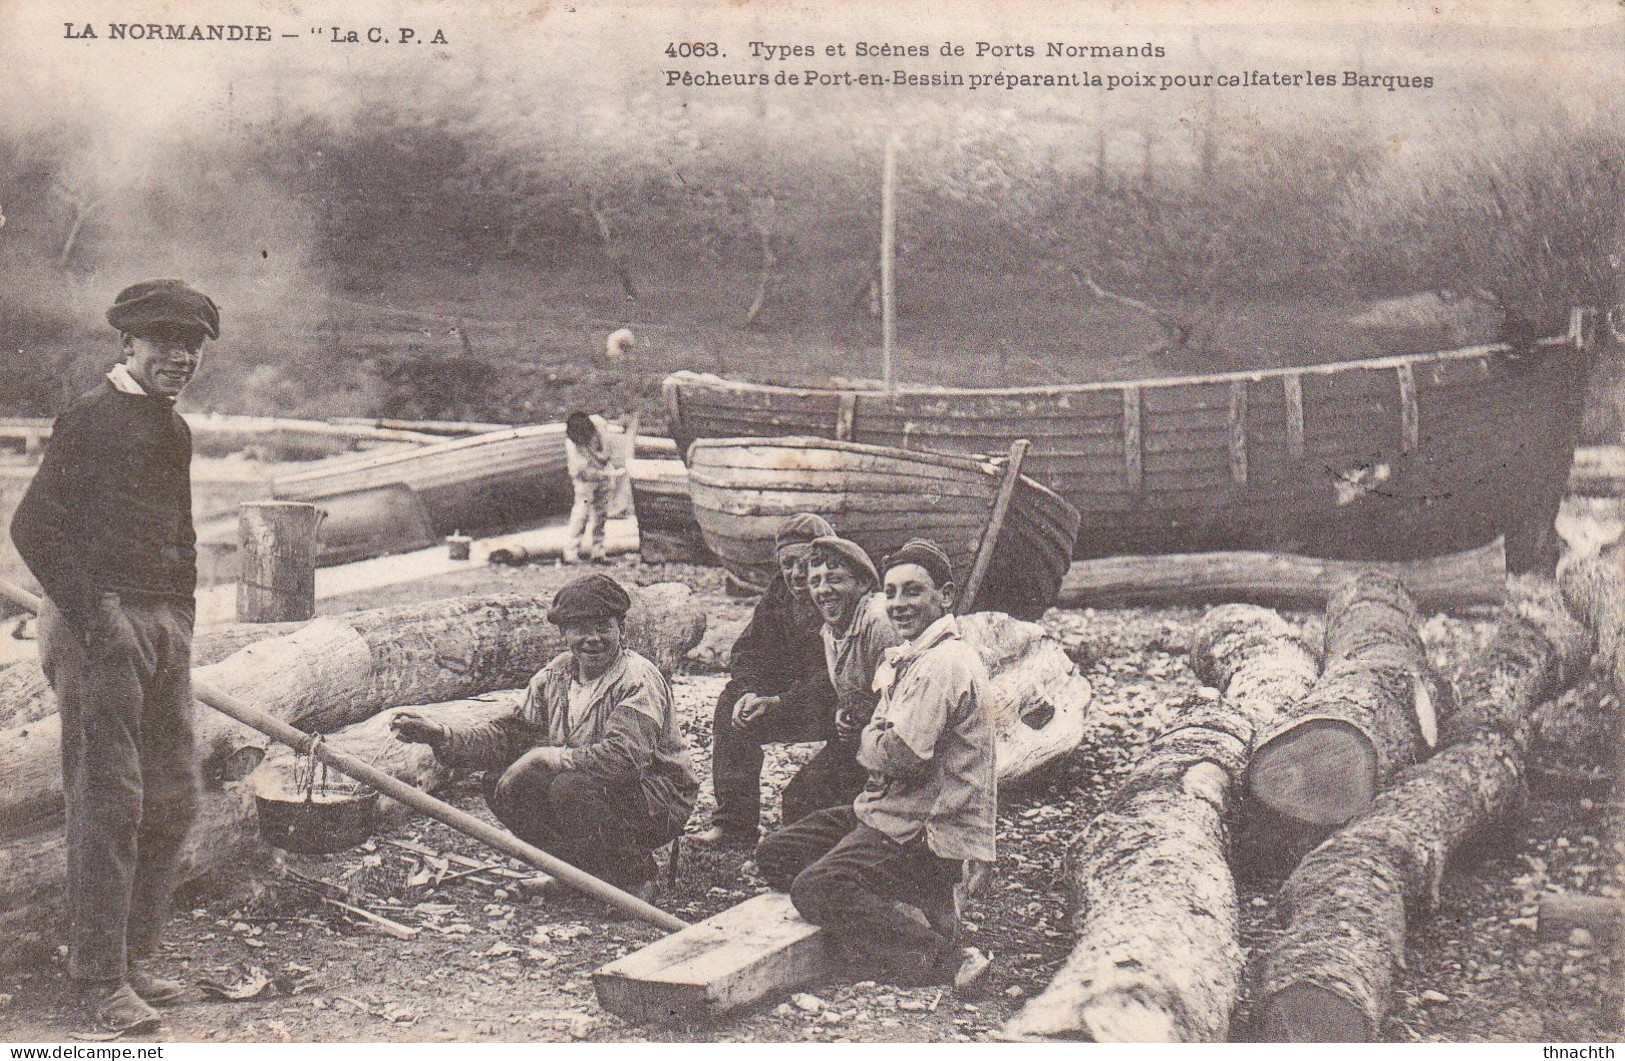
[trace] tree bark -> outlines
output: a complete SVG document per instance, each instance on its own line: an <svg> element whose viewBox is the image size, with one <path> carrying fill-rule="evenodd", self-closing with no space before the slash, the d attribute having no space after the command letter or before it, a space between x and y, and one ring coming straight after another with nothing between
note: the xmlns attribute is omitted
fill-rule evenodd
<svg viewBox="0 0 1625 1061"><path fill-rule="evenodd" d="M440 763L428 745L403 743L395 738L389 724L396 711L389 710L324 736L324 743L425 791L436 791L450 778L451 770ZM456 726L469 725L510 714L524 694L517 689L475 700L465 700L411 709L426 718ZM291 749L277 744L268 751L264 761L246 780L256 793L291 799L302 792L295 775L302 758ZM391 824L408 819L414 812L408 807L384 796L380 803L381 822ZM329 791L342 795L355 789L357 784L335 771L328 771Z"/></svg>
<svg viewBox="0 0 1625 1061"><path fill-rule="evenodd" d="M317 530L321 517L316 505L295 501L244 502L239 509L240 574L237 591L237 618L242 622L310 621L315 615L315 574L317 555L320 550Z"/></svg>
<svg viewBox="0 0 1625 1061"><path fill-rule="evenodd" d="M1562 565L1559 576L1562 598L1571 613L1591 631L1601 676L1610 682L1617 697L1625 698L1625 547L1615 546L1587 559Z"/></svg>
<svg viewBox="0 0 1625 1061"><path fill-rule="evenodd" d="M595 191L589 191L587 198L588 211L594 222L602 250L615 272L628 302L635 302L638 297L638 291L630 270L618 248L608 214L604 210L600 196Z"/></svg>
<svg viewBox="0 0 1625 1061"><path fill-rule="evenodd" d="M9 967L33 945L54 946L62 934L61 912L66 874L66 848L60 819L38 823L33 831L0 845L0 968ZM264 849L259 838L254 793L258 785L270 790L289 785L295 755L290 749L277 748L248 782L231 782L205 792L183 856L183 879L190 880L221 867L247 865ZM329 735L327 740L365 760L379 754L375 766L412 784L433 790L450 777L425 745L405 745L388 736L387 713ZM453 724L470 724L510 711L518 693L484 700L451 702L414 709L427 717ZM385 798L380 805L381 820L390 823L406 819L410 812L400 804Z"/></svg>
<svg viewBox="0 0 1625 1061"><path fill-rule="evenodd" d="M557 628L547 621L547 605L539 598L503 595L442 600L403 608L385 608L317 619L288 635L256 643L196 673L214 686L306 731L327 733L367 718L388 707L441 702L525 685L533 673L566 648ZM61 812L60 719L52 715L0 734L0 775L9 782L0 793L0 841L30 831L37 821ZM705 620L686 586L668 583L634 590L626 627L627 644L667 670L701 639ZM247 749L268 747L269 738L211 710L197 714L197 748L207 776Z"/></svg>
<svg viewBox="0 0 1625 1061"><path fill-rule="evenodd" d="M1420 607L1430 610L1450 610L1470 605L1495 604L1505 600L1506 567L1503 544L1499 539L1481 548L1446 556L1406 562L1376 563L1331 560L1268 552L1227 552L1140 557L1129 556L1074 562L1064 579L1057 607L1111 607L1227 601L1248 601L1276 607L1324 607L1333 591L1352 575L1371 568L1388 572L1402 580Z"/></svg>
<svg viewBox="0 0 1625 1061"><path fill-rule="evenodd" d="M38 658L19 661L0 670L0 732L22 726L55 713L56 705ZM302 623L241 624L235 623L199 630L193 641L193 666L204 666L218 662L250 644L287 634L301 627Z"/></svg>
<svg viewBox="0 0 1625 1061"><path fill-rule="evenodd" d="M995 730L998 783L1001 787L1017 785L1050 762L1075 750L1082 741L1093 688L1061 646L1040 625L1015 619L1003 613L983 612L958 617L962 637L977 653L988 673L990 701L986 706Z"/></svg>
<svg viewBox="0 0 1625 1061"><path fill-rule="evenodd" d="M1452 855L1468 840L1499 822L1515 809L1520 799L1530 709L1561 690L1585 662L1585 635L1564 612L1553 585L1529 580L1514 588L1514 600L1504 610L1492 643L1457 679L1461 707L1445 736L1450 746L1397 780L1361 817L1343 827L1299 864L1282 890L1279 904L1289 923L1266 957L1259 1019L1261 1036L1268 1041L1371 1041L1379 1035L1390 1001L1395 966L1403 961L1407 912L1413 917L1435 904L1442 875Z"/></svg>
<svg viewBox="0 0 1625 1061"><path fill-rule="evenodd" d="M1244 961L1235 888L1226 857L1226 822L1256 733L1313 685L1319 666L1316 654L1276 613L1246 605L1225 605L1208 612L1195 635L1190 658L1199 678L1223 696L1189 700L1169 729L1156 739L1104 811L1091 822L1069 858L1068 878L1076 909L1077 946L1052 983L1005 1027L1005 1034L1018 1038L1108 1042L1215 1042L1227 1038L1231 1010L1239 997Z"/></svg>
<svg viewBox="0 0 1625 1061"><path fill-rule="evenodd" d="M1437 743L1440 721L1449 719L1452 691L1431 671L1417 628L1418 612L1403 583L1388 573L1368 572L1347 581L1333 593L1327 609L1325 669L1311 690L1275 723L1262 739L1249 765L1248 784L1252 797L1285 820L1315 827L1341 824L1365 809L1398 771L1425 757Z"/></svg>

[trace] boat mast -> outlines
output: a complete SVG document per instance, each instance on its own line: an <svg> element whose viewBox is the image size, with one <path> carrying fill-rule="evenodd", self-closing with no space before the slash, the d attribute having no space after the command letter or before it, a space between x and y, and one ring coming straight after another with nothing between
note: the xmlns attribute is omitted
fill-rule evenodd
<svg viewBox="0 0 1625 1061"><path fill-rule="evenodd" d="M897 137L893 132L886 141L883 172L881 238L882 352L882 371L885 389L891 392L894 383L893 366L893 349L895 336L894 289L894 252L895 218L894 201Z"/></svg>

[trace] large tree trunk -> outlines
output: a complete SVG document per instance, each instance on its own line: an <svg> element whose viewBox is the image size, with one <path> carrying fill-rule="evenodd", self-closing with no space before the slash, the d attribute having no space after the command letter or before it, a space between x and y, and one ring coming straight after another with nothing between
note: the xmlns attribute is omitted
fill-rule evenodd
<svg viewBox="0 0 1625 1061"><path fill-rule="evenodd" d="M561 635L546 619L547 605L539 598L505 595L447 600L317 619L282 637L257 642L196 673L215 687L303 730L326 733L368 718L384 708L444 701L524 685L534 672L565 648ZM32 830L36 821L57 814L61 809L60 719L55 714L0 734L0 775L9 782L0 793L0 841ZM668 668L699 641L705 620L686 586L669 583L635 590L626 628L628 645ZM207 776L244 749L267 748L270 739L218 713L202 709L197 716L197 747Z"/></svg>
<svg viewBox="0 0 1625 1061"><path fill-rule="evenodd" d="M1003 613L983 612L958 617L961 636L976 650L989 675L990 703L986 706L995 728L998 782L1002 787L1024 780L1046 764L1077 749L1082 740L1093 688L1058 642L1039 625L1015 619Z"/></svg>
<svg viewBox="0 0 1625 1061"><path fill-rule="evenodd" d="M39 823L36 830L0 845L0 969L9 966L33 944L54 945L60 935L67 858L61 819ZM254 797L257 785L271 790L289 786L295 754L279 747L247 782L232 782L205 792L183 856L183 879L193 879L221 866L248 864L261 848ZM388 713L328 735L328 742L365 760L379 754L374 766L421 788L434 789L449 776L425 746L403 744L388 736ZM454 702L415 709L426 716L452 724L472 724L512 710L517 692L487 700ZM380 806L384 821L401 820L410 812L387 798Z"/></svg>
<svg viewBox="0 0 1625 1061"><path fill-rule="evenodd" d="M1282 716L1260 741L1248 770L1249 793L1277 816L1308 826L1338 825L1364 810L1397 772L1425 757L1436 744L1439 722L1448 719L1452 704L1450 688L1432 673L1417 628L1417 609L1402 583L1390 575L1369 571L1345 582L1332 596L1327 609L1325 669L1309 693Z"/></svg>
<svg viewBox="0 0 1625 1061"><path fill-rule="evenodd" d="M1617 697L1625 698L1625 546L1616 546L1587 559L1564 563L1560 568L1559 579L1563 601L1574 616L1586 625L1594 639L1594 650L1602 667L1602 674L1611 684Z"/></svg>
<svg viewBox="0 0 1625 1061"><path fill-rule="evenodd" d="M56 706L38 659L30 658L0 669L0 731L22 726L54 713ZM302 623L235 623L199 630L194 640L193 655L194 666L205 666L219 661L252 643L288 634L300 627Z"/></svg>
<svg viewBox="0 0 1625 1061"><path fill-rule="evenodd" d="M1077 947L1046 991L1032 1001L1006 1026L1005 1033L1018 1038L1108 1042L1223 1042L1240 989L1244 961L1234 883L1226 859L1226 821L1256 733L1313 685L1319 666L1315 652L1276 613L1247 605L1224 605L1208 613L1196 633L1191 653L1193 667L1202 681L1222 692L1222 698L1188 701L1167 731L1157 738L1103 812L1085 829L1070 861L1069 880L1076 906Z"/></svg>
<svg viewBox="0 0 1625 1061"><path fill-rule="evenodd" d="M1346 825L1300 863L1283 888L1279 905L1289 923L1267 955L1259 1016L1261 1036L1270 1041L1370 1041L1377 1037L1390 1000L1395 966L1403 962L1407 911L1414 915L1434 904L1445 865L1464 842L1507 817L1520 799L1529 710L1561 689L1585 663L1585 634L1566 616L1552 584L1531 581L1515 589L1515 600L1505 608L1493 641L1457 680L1461 707L1445 736L1450 746L1399 779L1358 819Z"/></svg>
<svg viewBox="0 0 1625 1061"><path fill-rule="evenodd" d="M1057 605L1064 607L1112 607L1214 601L1249 601L1281 607L1324 607L1333 591L1350 577L1366 570L1381 570L1401 579L1421 607L1432 610L1449 610L1471 605L1500 603L1505 597L1506 565L1501 539L1477 549L1428 559L1382 563L1330 560L1281 553L1237 552L1113 557L1072 563L1063 582Z"/></svg>

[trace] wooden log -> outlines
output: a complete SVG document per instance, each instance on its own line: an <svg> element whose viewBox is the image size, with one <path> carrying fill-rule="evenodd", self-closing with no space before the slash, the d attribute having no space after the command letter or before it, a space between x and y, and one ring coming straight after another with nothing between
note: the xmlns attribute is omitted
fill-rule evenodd
<svg viewBox="0 0 1625 1061"><path fill-rule="evenodd" d="M493 543L486 555L490 563L501 565L515 565L560 559L564 554L565 540L558 527L551 527L540 530L503 536L499 543ZM635 523L630 520L611 520L606 525L606 555L612 556L638 552L639 538Z"/></svg>
<svg viewBox="0 0 1625 1061"><path fill-rule="evenodd" d="M1364 570L1381 570L1402 580L1422 610L1449 611L1471 606L1496 604L1505 599L1506 571L1504 544L1500 538L1474 550L1420 560L1382 563L1330 560L1280 553L1242 551L1152 556L1124 556L1073 562L1063 582L1057 607L1111 607L1218 602L1249 602L1285 608L1324 607L1335 588Z"/></svg>
<svg viewBox="0 0 1625 1061"><path fill-rule="evenodd" d="M1610 682L1617 697L1625 698L1625 546L1614 546L1588 558L1564 562L1559 569L1559 580L1563 601L1573 615L1583 623L1591 633L1601 676Z"/></svg>
<svg viewBox="0 0 1625 1061"><path fill-rule="evenodd" d="M65 836L59 820L41 822L33 832L0 843L0 969L34 943L54 946L62 932L61 914L66 872ZM255 789L288 785L296 755L279 745L247 783L230 783L205 793L181 863L183 879L190 880L222 867L249 864L256 853L262 851L253 796ZM387 720L392 711L328 736L328 742L367 759L379 751L376 767L419 787L439 787L450 776L424 745L406 745L388 736ZM426 717L456 725L482 721L510 710L521 693L516 691L486 700L460 701L413 708ZM411 811L387 797L379 803L382 823L405 821Z"/></svg>
<svg viewBox="0 0 1625 1061"><path fill-rule="evenodd" d="M0 731L22 726L54 713L56 706L38 659L30 658L0 669ZM197 630L193 646L193 665L204 666L218 662L250 644L291 633L302 623L233 624Z"/></svg>
<svg viewBox="0 0 1625 1061"><path fill-rule="evenodd" d="M1018 620L1000 612L982 612L958 617L961 635L980 657L990 678L988 711L995 730L998 780L1001 787L1018 785L1045 765L1075 750L1082 741L1093 688L1061 645L1038 624Z"/></svg>
<svg viewBox="0 0 1625 1061"><path fill-rule="evenodd" d="M237 617L239 622L256 623L312 620L315 614L315 570L319 545L317 532L320 516L316 506L305 502L271 501L245 503L240 506L238 533L241 569L237 589Z"/></svg>
<svg viewBox="0 0 1625 1061"><path fill-rule="evenodd" d="M1568 483L1568 493L1572 495L1594 497L1625 497L1625 446L1589 446L1576 449Z"/></svg>
<svg viewBox="0 0 1625 1061"><path fill-rule="evenodd" d="M1575 929L1585 930L1596 942L1611 942L1620 938L1625 922L1625 901L1617 897L1561 893L1542 895L1537 916L1537 937L1544 939L1568 939Z"/></svg>
<svg viewBox="0 0 1625 1061"><path fill-rule="evenodd" d="M1452 696L1449 687L1432 672L1417 629L1417 609L1403 584L1391 575L1370 571L1347 581L1333 593L1327 609L1325 669L1310 692L1283 714L1260 741L1248 769L1248 790L1265 808L1286 820L1309 826L1337 825L1360 813L1400 770L1425 757L1437 743L1438 725L1451 714Z"/></svg>
<svg viewBox="0 0 1625 1061"><path fill-rule="evenodd" d="M389 724L396 712L391 709L326 735L323 742L420 789L436 792L449 778L451 771L442 765L427 745L405 743L395 739ZM522 697L522 691L511 691L476 700L464 700L412 708L418 715L454 726L469 725L508 715ZM288 797L301 791L295 776L305 760L290 748L272 744L260 766L247 779L258 793ZM383 796L379 809L381 823L391 824L407 820L414 812L396 801ZM337 773L330 774L330 791L342 795L358 788L357 784Z"/></svg>
<svg viewBox="0 0 1625 1061"><path fill-rule="evenodd" d="M62 912L67 866L65 834L59 821L41 823L33 832L0 843L0 969L30 963L30 956L42 947L52 951L63 936ZM231 864L246 865L260 846L257 834L256 813L251 792L241 783L232 783L222 791L211 791L204 794L182 858L182 878L191 879L214 867Z"/></svg>
<svg viewBox="0 0 1625 1061"><path fill-rule="evenodd" d="M199 679L305 731L327 733L365 719L388 707L441 702L524 685L535 671L566 648L557 628L546 621L547 603L539 598L500 595L455 599L320 618L287 635L255 643L224 660L195 672ZM61 810L60 719L52 715L0 734L0 775L9 782L0 793L0 840L32 830L33 823ZM686 586L668 583L635 589L626 628L627 643L668 672L703 635L705 618ZM247 749L268 747L270 739L217 713L198 713L197 748L207 774Z"/></svg>
<svg viewBox="0 0 1625 1061"><path fill-rule="evenodd" d="M655 1023L695 1024L712 1020L763 999L814 983L833 972L834 964L819 928L801 920L786 893L770 892L755 897L606 965L593 973L593 983L601 1007L627 1020Z"/></svg>
<svg viewBox="0 0 1625 1061"><path fill-rule="evenodd" d="M1457 679L1461 707L1445 735L1449 745L1427 762L1408 771L1362 815L1342 828L1300 863L1282 889L1279 904L1288 925L1267 953L1260 995L1259 1033L1265 1041L1370 1041L1377 1036L1390 1002L1395 969L1404 959L1407 915L1413 920L1436 903L1443 872L1461 846L1506 818L1519 804L1530 708L1560 691L1585 664L1585 634L1564 612L1553 584L1518 579L1490 645Z"/></svg>
<svg viewBox="0 0 1625 1061"><path fill-rule="evenodd" d="M1241 986L1244 960L1235 887L1226 858L1228 819L1255 734L1312 686L1320 666L1315 650L1274 612L1247 605L1225 605L1208 612L1196 632L1191 651L1192 667L1211 691L1188 702L1081 836L1069 858L1068 880L1075 906L1076 947L1051 984L1004 1027L1003 1034L1016 1039L1109 1042L1224 1042Z"/></svg>

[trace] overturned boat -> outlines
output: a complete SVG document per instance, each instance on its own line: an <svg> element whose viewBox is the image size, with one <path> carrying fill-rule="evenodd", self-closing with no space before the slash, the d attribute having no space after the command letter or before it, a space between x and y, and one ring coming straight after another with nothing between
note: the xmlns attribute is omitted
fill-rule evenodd
<svg viewBox="0 0 1625 1061"><path fill-rule="evenodd" d="M1523 346L1493 345L1305 367L1087 384L992 389L917 387L874 390L772 386L679 371L664 382L664 400L679 454L698 438L812 436L915 451L967 454L1001 452L1017 437L1032 440L1024 470L1084 513L1074 553L1078 557L1262 548L1337 559L1404 560L1474 548L1505 534L1509 567L1520 572L1556 559L1552 525L1573 457L1591 347L1590 314L1576 310L1568 334ZM895 495L890 503L907 513L908 501Z"/></svg>
<svg viewBox="0 0 1625 1061"><path fill-rule="evenodd" d="M877 562L915 536L928 537L940 544L952 558L962 589L970 576L987 533L996 535L974 607L979 611L999 611L1034 620L1053 604L1068 567L1079 520L1078 512L1053 492L1023 474L1016 479L998 520L994 518L1005 476L1003 462L816 438L702 438L688 449L688 488L695 516L709 548L738 580L761 587L775 576L774 536L784 518L802 511L825 516L838 533L859 543Z"/></svg>

